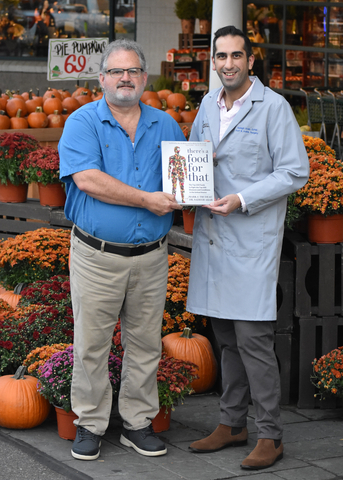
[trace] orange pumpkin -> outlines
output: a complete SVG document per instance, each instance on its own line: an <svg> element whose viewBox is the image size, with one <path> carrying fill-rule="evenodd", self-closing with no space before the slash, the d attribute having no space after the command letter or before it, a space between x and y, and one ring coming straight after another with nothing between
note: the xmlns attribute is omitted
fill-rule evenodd
<svg viewBox="0 0 343 480"><path fill-rule="evenodd" d="M49 87L45 93L44 92L42 99L43 97L43 103L49 98L50 98L53 96L58 99L62 100L60 92L56 89L55 88L51 88Z"/></svg>
<svg viewBox="0 0 343 480"><path fill-rule="evenodd" d="M168 108L165 112L172 116L178 123L182 122L182 118L180 113L179 112L179 108L177 107L176 109L170 108Z"/></svg>
<svg viewBox="0 0 343 480"><path fill-rule="evenodd" d="M48 127L51 128L63 128L65 121L63 115L58 113L57 109L53 114L48 115Z"/></svg>
<svg viewBox="0 0 343 480"><path fill-rule="evenodd" d="M82 91L80 95L75 96L75 99L79 102L80 106L84 105L88 103L92 102L92 97L88 95L86 91Z"/></svg>
<svg viewBox="0 0 343 480"><path fill-rule="evenodd" d="M21 109L18 109L16 116L10 118L10 128L13 129L19 130L20 129L27 129L28 127L28 123L27 119L21 116L22 112L21 113Z"/></svg>
<svg viewBox="0 0 343 480"><path fill-rule="evenodd" d="M21 117L25 117L27 113L27 109L25 101L21 98L15 97L11 94L6 104L6 111L9 117L15 117L19 109L21 110Z"/></svg>
<svg viewBox="0 0 343 480"><path fill-rule="evenodd" d="M167 97L167 106L170 108L174 108L179 107L180 110L184 110L185 108L187 99L186 99L185 95L184 95L180 93L173 93Z"/></svg>
<svg viewBox="0 0 343 480"><path fill-rule="evenodd" d="M157 92L154 91L152 85L150 85L149 90L145 90L140 98L143 104L144 102L145 104L148 99L158 99L159 101L159 97L157 93Z"/></svg>
<svg viewBox="0 0 343 480"><path fill-rule="evenodd" d="M182 118L182 122L185 123L193 123L198 112L198 110L182 110L180 114Z"/></svg>
<svg viewBox="0 0 343 480"><path fill-rule="evenodd" d="M71 97L71 94L68 90L64 89L58 89L59 94L60 92L62 102L65 98Z"/></svg>
<svg viewBox="0 0 343 480"><path fill-rule="evenodd" d="M10 118L7 116L5 111L4 110L0 110L0 130L3 130L10 129Z"/></svg>
<svg viewBox="0 0 343 480"><path fill-rule="evenodd" d="M18 303L21 298L21 295L19 294L14 293L14 291L12 290L6 290L1 292L0 293L0 299L1 299L7 302L12 308L16 308L16 307Z"/></svg>
<svg viewBox="0 0 343 480"><path fill-rule="evenodd" d="M22 366L18 368L17 372L13 375L5 375L0 377L0 426L13 429L28 429L40 425L48 416L50 409L50 404L37 390L37 380L34 376L24 375L26 368Z"/></svg>
<svg viewBox="0 0 343 480"><path fill-rule="evenodd" d="M157 93L160 99L167 100L168 96L173 93L171 90L167 89L162 89L164 90L159 90Z"/></svg>
<svg viewBox="0 0 343 480"><path fill-rule="evenodd" d="M42 107L43 105L43 98L38 96L33 95L33 93L31 89L29 92L29 98L25 101L27 109L28 114L35 112L37 107Z"/></svg>
<svg viewBox="0 0 343 480"><path fill-rule="evenodd" d="M32 128L43 128L47 127L48 123L48 121L46 113L44 112L43 111L41 106L37 106L35 111L29 114L27 118L29 126Z"/></svg>
<svg viewBox="0 0 343 480"><path fill-rule="evenodd" d="M61 113L63 108L61 100L53 95L49 97L44 101L43 106L43 111L48 115L53 113L57 110L60 114Z"/></svg>
<svg viewBox="0 0 343 480"><path fill-rule="evenodd" d="M153 107L158 109L162 109L162 102L157 98L148 98L145 102L145 104Z"/></svg>
<svg viewBox="0 0 343 480"><path fill-rule="evenodd" d="M76 90L72 93L72 96L76 98L78 96L82 94L82 92L84 92L89 96L91 97L92 96L92 92L89 88L89 85L87 81L85 81L84 87L82 87L76 86Z"/></svg>
<svg viewBox="0 0 343 480"><path fill-rule="evenodd" d="M78 109L79 107L80 109L80 104L76 98L74 97L67 97L63 99L62 104L63 109L65 109L68 114L69 114Z"/></svg>
<svg viewBox="0 0 343 480"><path fill-rule="evenodd" d="M192 334L191 328L186 327L183 332L172 333L165 336L162 340L164 350L168 356L169 356L196 364L199 368L197 373L199 378L193 381L191 385L197 394L207 391L214 386L217 375L217 364L211 344L205 336L196 333Z"/></svg>
<svg viewBox="0 0 343 480"><path fill-rule="evenodd" d="M5 110L7 102L8 99L4 97L1 96L0 99L0 110Z"/></svg>

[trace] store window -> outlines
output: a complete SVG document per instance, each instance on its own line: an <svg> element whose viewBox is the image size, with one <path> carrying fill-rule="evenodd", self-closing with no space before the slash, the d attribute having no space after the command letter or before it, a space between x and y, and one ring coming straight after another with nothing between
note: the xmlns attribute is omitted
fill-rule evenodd
<svg viewBox="0 0 343 480"><path fill-rule="evenodd" d="M243 6L244 24L249 37L254 44L254 53L256 58L254 70L264 84L276 89L282 90L283 94L300 94L299 87L319 87L343 89L343 1L309 1L283 0L250 2L243 0Z"/></svg>
<svg viewBox="0 0 343 480"><path fill-rule="evenodd" d="M135 11L135 0L51 0L40 1L32 0L2 0L0 4L0 58L48 57L49 38L96 38L107 37L113 40L117 36L135 39L136 26Z"/></svg>

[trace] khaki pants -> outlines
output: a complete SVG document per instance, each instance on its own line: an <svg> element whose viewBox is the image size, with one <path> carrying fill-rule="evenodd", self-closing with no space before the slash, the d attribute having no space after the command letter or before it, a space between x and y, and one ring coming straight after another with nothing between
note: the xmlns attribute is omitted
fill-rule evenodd
<svg viewBox="0 0 343 480"><path fill-rule="evenodd" d="M167 242L151 252L136 257L126 257L109 253L103 253L85 244L72 233L71 244L71 267L70 280L74 319L74 366L71 393L73 411L79 417L75 423L98 435L103 435L107 429L112 405L112 390L108 376L108 358L111 345L113 331L119 315L121 319L121 340L125 351L122 368L121 385L119 396L119 412L124 422L125 428L136 430L148 426L159 410L157 386L157 371L161 353L161 327L166 295L168 268Z"/></svg>

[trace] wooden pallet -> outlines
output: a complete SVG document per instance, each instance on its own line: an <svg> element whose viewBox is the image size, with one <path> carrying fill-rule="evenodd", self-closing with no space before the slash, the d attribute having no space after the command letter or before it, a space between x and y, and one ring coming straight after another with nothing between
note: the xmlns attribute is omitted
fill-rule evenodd
<svg viewBox="0 0 343 480"><path fill-rule="evenodd" d="M286 232L284 240L284 248L288 256L293 256L295 263L295 298L294 313L296 317L306 317L314 315L321 317L326 316L343 315L343 244L313 244L309 242L301 234Z"/></svg>
<svg viewBox="0 0 343 480"><path fill-rule="evenodd" d="M308 317L299 319L299 328L300 332L299 343L299 385L298 408L313 408L316 406L323 408L334 408L342 406L342 402L335 399L328 399L320 401L314 397L315 393L315 388L311 383L310 378L313 370L312 363L315 358L319 358L334 349L343 344L343 317L334 316L330 317Z"/></svg>
<svg viewBox="0 0 343 480"><path fill-rule="evenodd" d="M24 203L4 203L0 202L0 241L9 237L13 237L17 235L43 227L57 229L62 228L71 229L73 223L68 220L65 217L63 208L57 207L42 207L37 199L30 199Z"/></svg>
<svg viewBox="0 0 343 480"><path fill-rule="evenodd" d="M183 33L179 34L179 49L190 49L191 51L195 48L200 48L205 49L210 47L211 45L211 35L205 34L181 34Z"/></svg>

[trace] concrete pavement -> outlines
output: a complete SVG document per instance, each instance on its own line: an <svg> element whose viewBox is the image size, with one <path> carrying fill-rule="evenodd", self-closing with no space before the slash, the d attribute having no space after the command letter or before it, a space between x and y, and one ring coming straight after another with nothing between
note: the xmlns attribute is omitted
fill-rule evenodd
<svg viewBox="0 0 343 480"><path fill-rule="evenodd" d="M212 432L217 427L219 416L219 396L215 393L189 396L184 405L178 405L172 415L171 427L168 431L159 434L167 444L169 454L159 457L145 457L120 444L121 419L115 409L112 414L109 428L103 438L100 458L94 461L83 461L72 459L70 452L72 442L59 438L57 431L56 419L48 418L42 425L30 430L11 430L0 427L0 479L13 480L125 480L219 480L232 479L240 480L250 477L254 480L322 480L343 479L343 409L326 410L322 409L305 410L290 406L282 406L282 417L284 424L284 435L283 440L285 448L284 458L272 467L261 471L249 471L240 469L240 463L256 445L256 429L254 423L254 408L250 407L248 420L249 440L247 446L226 449L212 454L193 454L188 451L188 447L191 442Z"/></svg>

